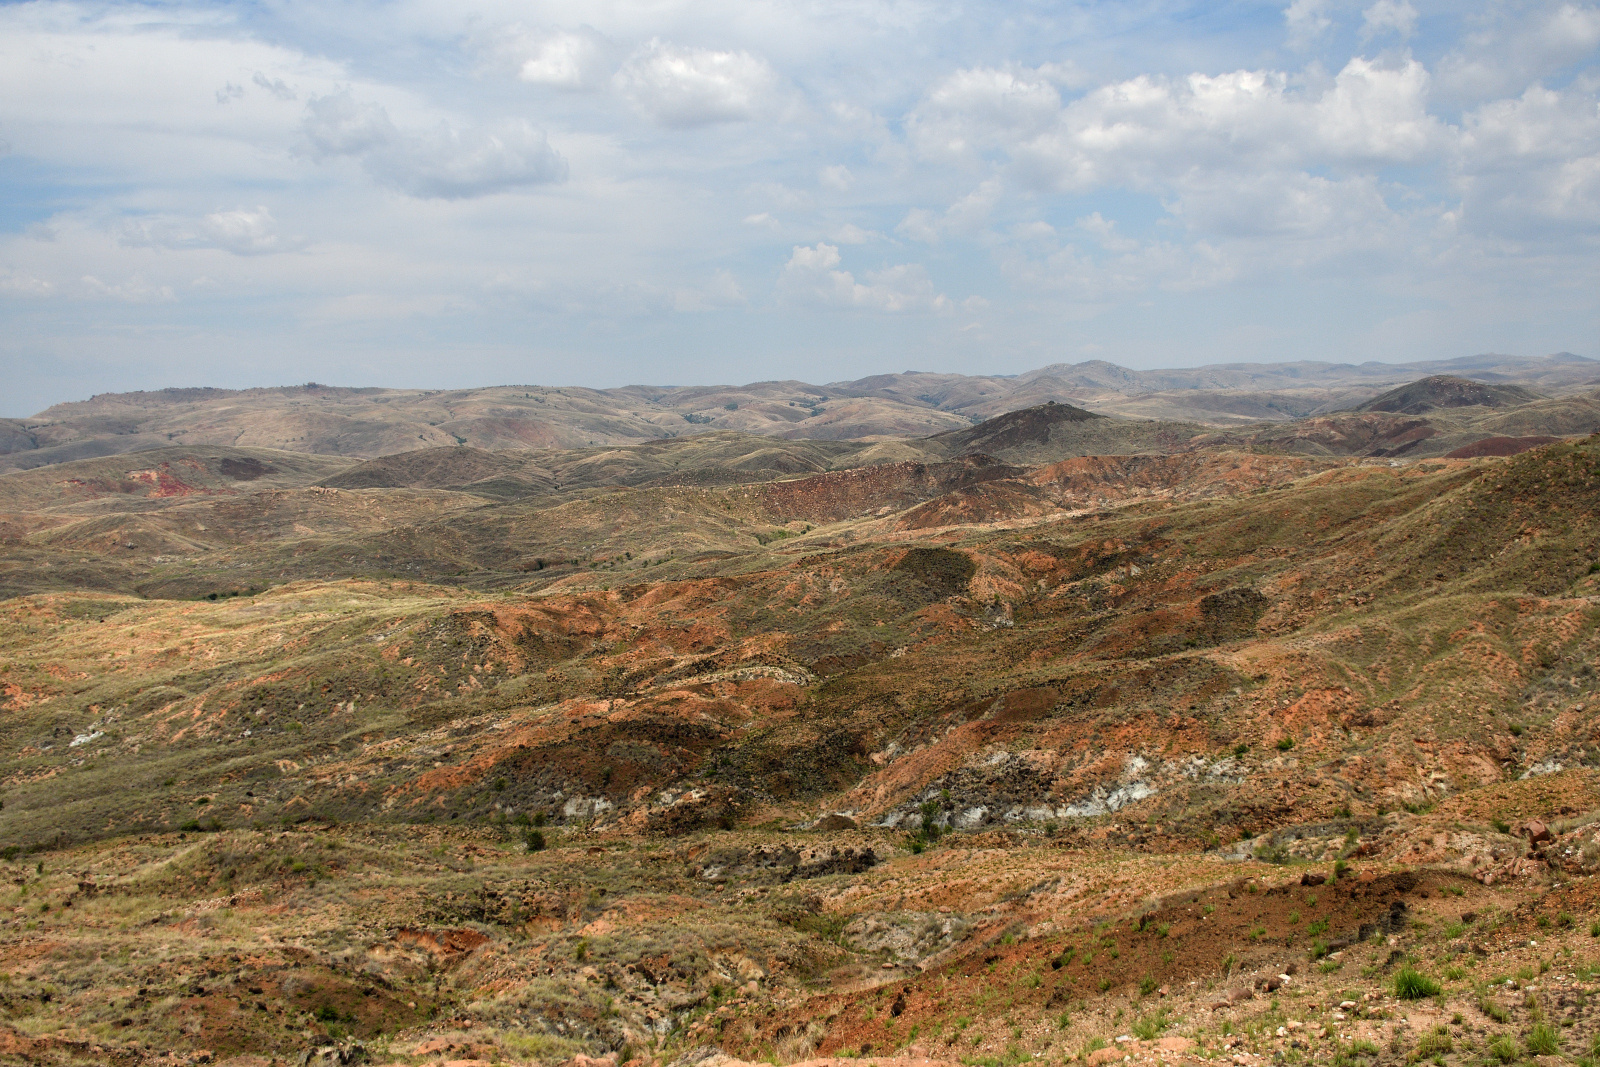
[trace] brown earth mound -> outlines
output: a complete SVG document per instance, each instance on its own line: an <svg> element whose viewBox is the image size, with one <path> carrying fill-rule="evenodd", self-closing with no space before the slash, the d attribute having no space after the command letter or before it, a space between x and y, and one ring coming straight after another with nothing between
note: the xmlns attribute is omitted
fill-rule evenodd
<svg viewBox="0 0 1600 1067"><path fill-rule="evenodd" d="M1420 415L1437 409L1476 406L1497 408L1516 406L1540 399L1539 395L1518 386L1508 385L1492 385L1449 375L1438 375L1425 378L1386 392L1357 407L1356 411Z"/></svg>

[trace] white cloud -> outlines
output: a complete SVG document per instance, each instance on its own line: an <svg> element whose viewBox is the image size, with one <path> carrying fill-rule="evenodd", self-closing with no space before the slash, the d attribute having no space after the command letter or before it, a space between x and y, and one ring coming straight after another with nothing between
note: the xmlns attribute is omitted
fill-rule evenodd
<svg viewBox="0 0 1600 1067"><path fill-rule="evenodd" d="M882 239L884 235L876 231L862 228L852 223L846 223L836 231L831 239L838 244L851 245L859 245Z"/></svg>
<svg viewBox="0 0 1600 1067"><path fill-rule="evenodd" d="M1426 110L1428 75L1420 63L1409 58L1392 67L1359 57L1351 59L1330 85L1318 92L1298 87L1282 72L1238 71L1215 76L1196 74L1180 80L1145 76L1101 87L1064 107L1046 131L1007 147L1026 179L1067 193L1120 185L1155 192L1180 187L1193 175L1209 172L1256 174L1264 170L1329 166L1371 166L1415 161L1443 142L1444 126Z"/></svg>
<svg viewBox="0 0 1600 1067"><path fill-rule="evenodd" d="M680 311L703 311L741 307L747 305L749 301L737 279L727 270L719 270L704 284L694 288L679 289L674 295L673 307Z"/></svg>
<svg viewBox="0 0 1600 1067"><path fill-rule="evenodd" d="M1369 40L1391 32L1397 34L1403 41L1415 35L1419 12L1408 0L1379 0L1363 11L1362 37Z"/></svg>
<svg viewBox="0 0 1600 1067"><path fill-rule="evenodd" d="M545 135L521 120L509 120L492 127L457 128L441 122L434 127L403 131L396 127L381 104L357 101L350 92L346 91L310 99L301 129L318 159L346 156L358 158L366 171L382 183L417 197L456 199L485 195L518 187L564 181L569 171L565 160L551 147Z"/></svg>
<svg viewBox="0 0 1600 1067"><path fill-rule="evenodd" d="M1074 224L1078 229L1092 236L1101 247L1111 252L1124 253L1138 249L1138 242L1117 233L1115 221L1104 219L1100 212L1096 211L1087 216L1079 218Z"/></svg>
<svg viewBox="0 0 1600 1067"><path fill-rule="evenodd" d="M140 304L169 302L175 299L171 285L151 283L142 274L135 274L120 282L109 284L92 275L84 275L80 281L90 295L106 297L132 304Z"/></svg>
<svg viewBox="0 0 1600 1067"><path fill-rule="evenodd" d="M1535 85L1517 99L1496 101L1466 115L1464 134L1456 164L1456 182L1462 198L1460 221L1465 227L1507 238L1571 241L1600 233L1600 110L1592 93L1573 88L1558 92Z"/></svg>
<svg viewBox="0 0 1600 1067"><path fill-rule="evenodd" d="M356 155L383 150L400 139L400 133L391 120L385 108L376 103L357 101L352 93L347 90L314 98L308 102L302 128L316 155L323 158L347 155Z"/></svg>
<svg viewBox="0 0 1600 1067"><path fill-rule="evenodd" d="M40 297L51 296L55 291L55 287L51 282L28 273L0 269L0 294L9 296Z"/></svg>
<svg viewBox="0 0 1600 1067"><path fill-rule="evenodd" d="M853 183L854 178L849 168L841 165L823 167L819 173L819 182L826 187L841 192L848 191Z"/></svg>
<svg viewBox="0 0 1600 1067"><path fill-rule="evenodd" d="M270 79L263 73L258 71L253 74L252 83L265 90L279 100L288 102L297 99L298 93L280 78Z"/></svg>
<svg viewBox="0 0 1600 1067"><path fill-rule="evenodd" d="M1034 70L975 68L959 70L934 85L907 121L908 137L915 150L925 159L949 161L974 159L983 149L1030 138L1046 130L1060 116L1061 96L1049 79Z"/></svg>
<svg viewBox="0 0 1600 1067"><path fill-rule="evenodd" d="M254 209L238 209L209 214L201 220L201 230L216 246L241 255L259 254L280 251L300 242L284 239L279 235L276 221L266 206L259 206Z"/></svg>
<svg viewBox="0 0 1600 1067"><path fill-rule="evenodd" d="M851 272L840 269L841 259L837 246L819 242L816 246L796 246L780 277L779 293L790 301L835 307L895 313L918 311L946 312L953 307L949 298L936 291L924 268L916 264L897 265L866 274L866 282L858 282Z"/></svg>
<svg viewBox="0 0 1600 1067"><path fill-rule="evenodd" d="M609 42L599 33L587 27L574 30L557 30L519 35L514 49L519 54L518 77L525 82L572 90L591 89L603 84L612 71Z"/></svg>
<svg viewBox="0 0 1600 1067"><path fill-rule="evenodd" d="M123 220L119 229L119 242L128 247L154 247L172 249L218 248L240 255L257 255L295 250L306 246L305 238L281 236L276 221L266 206L214 212L195 220L156 214L132 217Z"/></svg>
<svg viewBox="0 0 1600 1067"><path fill-rule="evenodd" d="M1383 245L1402 231L1372 177L1363 176L1338 180L1299 172L1285 174L1231 175L1208 182L1190 182L1170 205L1175 215L1194 231L1221 238L1276 241L1270 257L1276 262L1335 254L1356 245ZM1294 244L1308 239L1318 242L1308 247Z"/></svg>
<svg viewBox="0 0 1600 1067"><path fill-rule="evenodd" d="M764 60L748 52L681 47L655 38L635 53L615 76L619 89L639 111L666 127L684 128L757 118L770 104L777 85L777 76Z"/></svg>
<svg viewBox="0 0 1600 1067"><path fill-rule="evenodd" d="M948 236L969 236L982 230L989 221L991 213L1003 194L1002 183L996 179L988 179L981 183L972 191L954 202L941 214L922 209L911 209L895 231L908 239L933 244Z"/></svg>
<svg viewBox="0 0 1600 1067"><path fill-rule="evenodd" d="M1326 13L1327 0L1293 0L1284 10L1284 17L1289 43L1296 48L1306 48L1332 26L1332 20Z"/></svg>
<svg viewBox="0 0 1600 1067"><path fill-rule="evenodd" d="M1438 87L1450 99L1482 101L1495 96L1519 94L1535 81L1550 78L1574 64L1591 60L1600 42L1600 5L1535 0L1527 4L1495 6L1474 21L1484 28L1468 35L1436 64Z"/></svg>

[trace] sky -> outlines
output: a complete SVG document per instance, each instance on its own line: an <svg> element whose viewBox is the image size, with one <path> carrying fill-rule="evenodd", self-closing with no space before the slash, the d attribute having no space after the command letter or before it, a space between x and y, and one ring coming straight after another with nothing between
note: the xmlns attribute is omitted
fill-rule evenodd
<svg viewBox="0 0 1600 1067"><path fill-rule="evenodd" d="M1578 0L988 3L956 0L258 0L236 3L40 3L0 3L0 415L18 417L99 392L195 385L237 387L305 382L416 387L736 383L791 378L817 383L912 369L998 375L1096 358L1142 368L1238 361L1409 361L1487 353L1600 352L1600 3Z"/></svg>

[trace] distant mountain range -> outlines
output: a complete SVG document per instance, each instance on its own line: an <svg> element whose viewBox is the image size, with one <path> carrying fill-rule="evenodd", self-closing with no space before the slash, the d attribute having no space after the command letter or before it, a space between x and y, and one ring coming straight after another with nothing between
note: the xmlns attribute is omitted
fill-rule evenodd
<svg viewBox="0 0 1600 1067"><path fill-rule="evenodd" d="M1407 364L1363 363L1222 364L1188 369L1136 371L1103 361L1053 365L1013 376L973 376L910 371L822 385L773 380L740 386L585 388L512 386L443 391L306 385L242 390L187 388L99 395L85 401L57 405L30 418L0 420L0 469L20 469L176 445L220 445L369 458L434 446L466 444L489 450L631 445L719 430L781 438L837 441L927 437L963 428L1005 412L1057 402L1116 417L1179 422L1232 431L1255 423L1286 423L1357 407L1384 391L1422 377L1448 375L1500 387L1516 385L1532 396L1563 397L1600 387L1600 361L1560 352L1543 358L1492 355Z"/></svg>

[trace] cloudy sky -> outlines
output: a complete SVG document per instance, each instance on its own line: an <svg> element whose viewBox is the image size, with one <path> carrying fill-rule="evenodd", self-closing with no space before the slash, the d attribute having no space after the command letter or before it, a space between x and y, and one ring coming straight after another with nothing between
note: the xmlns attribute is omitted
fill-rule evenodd
<svg viewBox="0 0 1600 1067"><path fill-rule="evenodd" d="M1146 368L1232 360L1442 358L1487 351L1600 353L1600 3L1539 0L968 2L961 0L258 0L235 4L44 3L0 3L0 414L15 416L99 391L195 384L666 384L792 378L821 382L907 368L1001 374L1093 357Z"/></svg>

